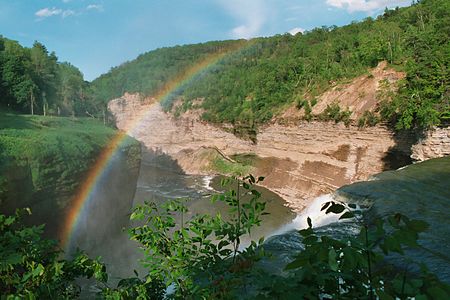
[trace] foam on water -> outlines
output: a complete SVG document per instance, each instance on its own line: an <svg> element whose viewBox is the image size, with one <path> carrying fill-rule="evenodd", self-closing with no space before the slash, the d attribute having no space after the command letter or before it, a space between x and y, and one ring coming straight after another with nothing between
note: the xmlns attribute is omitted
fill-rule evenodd
<svg viewBox="0 0 450 300"><path fill-rule="evenodd" d="M203 182L203 187L207 190L214 191L214 188L211 187L211 183L214 177L215 176L203 176L202 180Z"/></svg>
<svg viewBox="0 0 450 300"><path fill-rule="evenodd" d="M326 214L325 211L321 211L323 204L330 201L336 201L334 194L326 194L318 197L313 200L313 201L304 211L297 215L291 223L285 225L271 234L271 236L275 235L279 235L293 230L299 230L308 228L307 220L308 216L311 219L313 227L321 227L339 221L340 214Z"/></svg>

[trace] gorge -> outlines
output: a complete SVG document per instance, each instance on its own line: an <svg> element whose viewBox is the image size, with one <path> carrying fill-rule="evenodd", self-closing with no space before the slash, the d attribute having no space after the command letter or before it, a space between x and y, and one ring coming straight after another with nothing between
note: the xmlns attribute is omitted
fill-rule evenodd
<svg viewBox="0 0 450 300"><path fill-rule="evenodd" d="M86 65L81 69L56 57L50 37L48 46L27 40L36 33L0 35L0 298L55 299L63 298L150 299L448 299L450 295L449 191L450 173L450 2L446 0L414 0L410 6L369 10L384 1L359 1L357 5L367 10L357 12L352 10L356 2L321 1L328 14L342 13L337 26L326 23L278 34L274 31L252 37L209 35L215 41L180 39L173 24L152 26L149 35L133 27L156 18L123 18L130 8L149 15L159 10L138 9L151 4L167 10L160 2L127 2L119 17L108 18L122 3L87 4L83 1L59 1L65 10L50 6L35 13L34 25L45 33L73 20L87 22L94 11L102 22L127 23L113 36L132 26L128 41L112 38L112 26L104 36L115 45L103 50L96 34L90 41L96 50L82 57ZM84 73L98 50L104 59L114 52L137 51L103 74L85 81ZM261 6L270 3L274 11L297 14L301 11L274 1L247 1ZM211 28L197 19L183 29L207 31ZM143 41L162 41L177 36L173 43L148 48ZM16 11L23 4L6 4L0 6ZM190 8L177 6L173 11L185 15ZM152 35L165 29L173 31L162 38ZM83 39L99 27L94 26L83 32ZM60 36L56 45L71 45ZM286 18L283 26L301 18ZM243 16L256 17L248 10ZM242 7L237 0L229 5ZM54 26L41 27L52 20ZM218 6L213 0L208 9Z"/></svg>
<svg viewBox="0 0 450 300"><path fill-rule="evenodd" d="M320 195L329 193L344 185L367 179L371 176L385 170L396 169L408 164L413 160L420 161L450 154L450 129L446 128L436 128L429 131L421 138L422 133L413 131L396 132L384 125L363 128L356 126L356 119L366 111L374 111L381 100L378 97L380 82L390 80L392 86L403 75L387 68L385 63L380 63L378 67L372 70L372 77L362 76L355 79L350 83L338 85L321 96L313 110L318 115L331 103L343 97L352 111L352 124L346 125L340 123L302 120L294 106L259 129L256 142L235 137L226 125L215 125L206 123L200 119L201 111L191 110L178 117L163 110L160 104L154 98L141 96L137 94L126 94L122 97L109 102L108 108L119 130L124 130L141 142L144 159L147 153L171 156L185 174L215 175L221 172L214 167L214 161L223 159L233 164L233 155L246 155L253 158L248 171L267 178L263 185L287 201L287 205L295 212L301 212L312 199Z"/></svg>

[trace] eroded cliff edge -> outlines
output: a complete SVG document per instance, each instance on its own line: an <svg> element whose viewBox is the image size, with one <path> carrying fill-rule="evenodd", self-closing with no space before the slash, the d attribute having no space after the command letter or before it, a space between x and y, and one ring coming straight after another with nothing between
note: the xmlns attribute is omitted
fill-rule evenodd
<svg viewBox="0 0 450 300"><path fill-rule="evenodd" d="M227 159L236 154L249 154L258 158L252 169L253 174L265 176L264 186L282 196L294 211L300 211L316 196L333 191L341 186L357 181L366 180L372 175L385 170L398 168L411 162L411 157L417 160L421 160L450 154L450 130L446 128L432 130L422 136L415 132L397 133L382 125L366 128L329 122L290 120L286 122L273 122L259 129L257 143L240 139L228 131L225 125L220 127L203 122L196 112L188 112L176 118L170 113L166 113L155 99L142 97L138 95L126 94L122 97L111 101L108 106L118 128L127 132L142 143L145 157L145 152L166 154L173 158L187 174L217 174L211 164L219 155ZM361 85L362 78L356 78L354 83L362 86L357 90L353 85L346 86L343 92L355 89L354 97L372 104L366 107L361 103L357 105L367 110L376 105L375 92L377 85L366 81ZM381 72L373 70L393 81L402 78L390 72ZM347 98L351 98L353 93L348 93ZM378 82L379 78L375 77L372 81ZM361 93L365 88L367 92Z"/></svg>
<svg viewBox="0 0 450 300"><path fill-rule="evenodd" d="M215 151L219 151L228 156L238 153L252 153L261 158L254 172L266 177L265 186L283 197L295 211L300 211L305 207L310 199L321 194L330 192L343 185L366 179L371 175L389 168L389 154L406 157L410 155L411 147L416 137L412 135L399 136L383 126L360 129L354 126L347 127L342 124L315 122L304 122L297 125L287 125L271 124L261 129L256 144L242 140L222 129L203 122L191 116L183 116L176 119L169 113L164 112L158 102L142 101L138 95L125 95L124 97L111 101L108 107L116 120L117 127L128 132L132 136L141 142L145 150L167 154L177 161L184 171L189 174L209 174L214 173L209 166Z"/></svg>

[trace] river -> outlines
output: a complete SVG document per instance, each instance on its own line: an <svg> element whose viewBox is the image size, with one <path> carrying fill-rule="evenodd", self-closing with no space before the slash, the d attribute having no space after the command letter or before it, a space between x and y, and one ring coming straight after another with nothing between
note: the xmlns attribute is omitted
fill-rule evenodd
<svg viewBox="0 0 450 300"><path fill-rule="evenodd" d="M303 246L297 230L306 227L306 217L311 217L313 224L319 231L335 236L342 236L357 233L358 227L353 222L337 222L337 217L326 215L320 212L321 204L332 199L355 203L368 209L365 214L368 221L376 216L384 216L400 212L410 217L425 220L430 224L429 230L420 236L420 243L432 251L416 250L407 253L415 260L424 263L443 280L450 283L450 267L449 263L450 243L447 238L450 234L450 213L449 209L450 199L450 157L430 160L394 171L388 171L374 176L368 181L356 183L342 187L334 193L316 198L304 212L297 216L284 206L284 200L266 189L259 188L267 205L267 210L270 214L263 219L262 226L253 231L251 238L256 240L262 236L269 237L263 246L273 254L274 259L264 262L272 272L280 272L296 252L301 251ZM133 205L137 205L145 201L163 202L169 199L182 198L192 199L187 203L190 213L224 213L226 209L225 205L211 204L210 195L221 191L219 177L184 175L179 168L158 159L146 159L142 162ZM109 232L102 232L100 237L94 228L86 228L83 239L76 245L95 256L100 255L105 262L113 280L133 275L134 268L143 275L145 271L139 266L138 261L141 256L136 244L128 239L127 233L120 227L111 226ZM122 213L128 218L130 211ZM92 244L94 240L103 242Z"/></svg>

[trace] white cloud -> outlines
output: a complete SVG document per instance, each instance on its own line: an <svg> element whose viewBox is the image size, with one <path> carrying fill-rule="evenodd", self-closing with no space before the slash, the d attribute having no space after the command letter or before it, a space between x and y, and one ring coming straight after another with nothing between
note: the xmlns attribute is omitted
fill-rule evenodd
<svg viewBox="0 0 450 300"><path fill-rule="evenodd" d="M242 24L232 29L230 33L233 38L250 38L259 35L261 30L263 26L266 22L269 14L267 8L262 0L248 0L244 1L238 0L221 0L220 4L235 18Z"/></svg>
<svg viewBox="0 0 450 300"><path fill-rule="evenodd" d="M89 10L94 10L103 11L103 6L99 4L91 4L87 6L86 9Z"/></svg>
<svg viewBox="0 0 450 300"><path fill-rule="evenodd" d="M35 12L35 16L36 16L41 20L48 17L57 16L59 15L63 18L67 18L65 17L71 16L76 14L75 11L69 9L67 10L63 10L59 8L54 7L52 8L44 8L39 10Z"/></svg>
<svg viewBox="0 0 450 300"><path fill-rule="evenodd" d="M346 9L350 12L355 12L359 11L366 12L370 12L387 7L391 7L407 5L410 3L410 0L327 0L326 3L331 6L339 8Z"/></svg>
<svg viewBox="0 0 450 300"><path fill-rule="evenodd" d="M288 33L292 34L290 35L295 35L300 32L302 33L306 30L300 27L295 27L288 31Z"/></svg>
<svg viewBox="0 0 450 300"><path fill-rule="evenodd" d="M54 7L52 8L44 8L35 12L35 15L38 17L43 18L50 17L55 15L59 15L63 12L62 9L59 9Z"/></svg>

